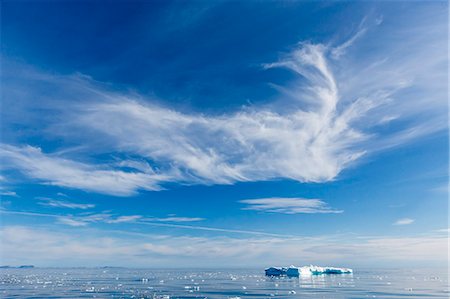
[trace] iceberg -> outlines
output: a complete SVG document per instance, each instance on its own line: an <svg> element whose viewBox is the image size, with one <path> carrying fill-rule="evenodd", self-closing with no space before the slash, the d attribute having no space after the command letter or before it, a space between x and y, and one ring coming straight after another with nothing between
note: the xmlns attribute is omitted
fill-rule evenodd
<svg viewBox="0 0 450 299"><path fill-rule="evenodd" d="M299 269L296 267L291 265L287 270L286 273L287 276L292 277L298 277L299 275Z"/></svg>
<svg viewBox="0 0 450 299"><path fill-rule="evenodd" d="M272 267L265 269L265 272L266 276L287 276L294 277L294 276L298 277L299 275L299 268L294 266L291 266L287 268L285 267Z"/></svg>
<svg viewBox="0 0 450 299"><path fill-rule="evenodd" d="M265 269L265 276L286 276L290 277L307 276L313 275L334 274L352 274L353 270L349 268L328 267L315 266L311 265L309 266L297 267L293 266L287 267L289 268L283 267L272 267Z"/></svg>
<svg viewBox="0 0 450 299"><path fill-rule="evenodd" d="M286 275L287 269L283 267L272 267L265 269L265 275L268 276L281 276Z"/></svg>
<svg viewBox="0 0 450 299"><path fill-rule="evenodd" d="M301 271L302 275L312 275L333 274L349 274L353 273L353 270L349 268L344 268L332 267L326 266L328 267L324 267L309 265L311 266L307 266L301 267Z"/></svg>

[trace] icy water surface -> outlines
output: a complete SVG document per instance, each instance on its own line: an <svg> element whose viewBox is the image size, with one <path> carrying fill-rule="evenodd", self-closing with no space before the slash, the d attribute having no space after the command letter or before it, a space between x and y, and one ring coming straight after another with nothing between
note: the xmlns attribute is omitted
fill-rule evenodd
<svg viewBox="0 0 450 299"><path fill-rule="evenodd" d="M333 298L449 298L448 277L445 269L438 271L426 270L355 270L353 275L329 275L294 278L266 278L263 270L170 270L108 268L90 269L69 268L65 269L50 269L37 268L33 269L0 269L0 298L152 298L165 299L188 298Z"/></svg>

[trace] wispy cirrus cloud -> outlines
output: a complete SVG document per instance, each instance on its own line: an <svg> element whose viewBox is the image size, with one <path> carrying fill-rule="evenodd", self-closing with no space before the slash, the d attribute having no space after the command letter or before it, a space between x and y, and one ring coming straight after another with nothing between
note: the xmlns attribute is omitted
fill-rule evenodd
<svg viewBox="0 0 450 299"><path fill-rule="evenodd" d="M86 209L90 209L95 207L95 204L78 203L70 202L66 200L55 199L43 197L38 197L39 201L38 204L45 206L53 207L58 208L80 209L84 210Z"/></svg>
<svg viewBox="0 0 450 299"><path fill-rule="evenodd" d="M78 220L71 217L58 217L58 223L59 223L70 226L75 227L87 226L88 224L88 222L82 220Z"/></svg>
<svg viewBox="0 0 450 299"><path fill-rule="evenodd" d="M93 223L103 223L112 224L127 223L131 223L135 222L144 216L138 215L128 215L116 216L110 213L103 212L101 213L92 213L81 215L74 215L58 216L57 219L59 223L64 224L71 226L86 226Z"/></svg>
<svg viewBox="0 0 450 299"><path fill-rule="evenodd" d="M26 113L17 113L32 122L37 120L45 125L46 138L61 138L80 145L55 151L31 146L3 145L0 153L6 163L3 168L14 169L40 183L120 196L129 196L140 190L161 190L168 181L184 184L231 184L238 182L271 180L280 178L304 182L327 182L336 179L341 172L367 154L401 145L446 128L446 85L446 69L447 55L442 37L443 31L424 23L409 31L392 31L406 39L407 48L402 43L391 42L371 56L364 56L364 62L347 56L344 63L339 59L349 47L357 47L358 42L369 35L369 31L360 26L355 36L339 46L331 47L324 44L302 43L275 62L265 64L265 69L282 68L294 74L298 78L280 88L280 99L271 105L244 108L219 115L177 111L134 93L122 93L110 91L83 75L57 76L14 69L14 73L19 79L6 81L11 85L4 86L5 99L26 107ZM41 96L39 103L60 118L33 115L32 104ZM34 88L27 93L17 94L13 82ZM398 121L398 126L389 131L379 128ZM42 92L41 86L54 86ZM67 99L62 105L57 98ZM101 155L101 162L94 162Z"/></svg>
<svg viewBox="0 0 450 299"><path fill-rule="evenodd" d="M155 225L164 225L161 223L172 223L195 222L205 220L204 218L194 217L179 217L175 216L165 217L148 217L141 215L124 215L118 216L113 214L109 212L103 212L99 213L86 213L71 215L49 215L57 219L59 223L65 224L71 226L86 226L93 223L103 223L112 224L127 223L150 224L155 223ZM37 217L41 213L35 213ZM44 214L42 215L48 216L48 214Z"/></svg>
<svg viewBox="0 0 450 299"><path fill-rule="evenodd" d="M9 190L6 184L8 182L5 176L0 175L0 196L3 197L5 196L10 197L20 197L15 191Z"/></svg>
<svg viewBox="0 0 450 299"><path fill-rule="evenodd" d="M192 217L179 217L171 216L163 218L149 217L145 217L141 215L132 215L116 216L106 212L100 213L89 213L74 215L66 215L32 212L5 210L7 209L0 209L0 213L36 217L41 217L54 218L59 223L75 227L80 227L95 223L111 223L109 224L129 222L140 225L147 226L172 228L186 230L212 232L217 232L230 234L264 236L279 237L287 237L291 235L279 234L262 231L238 229L234 229L219 227L215 227L195 225L189 225L182 222L195 222L205 220L204 218Z"/></svg>
<svg viewBox="0 0 450 299"><path fill-rule="evenodd" d="M346 54L347 49L349 48L359 39L365 34L367 30L367 26L366 25L367 20L365 17L361 22L355 34L354 34L348 39L342 43L336 46L331 48L331 57L335 59L339 59L342 55ZM375 20L375 24L379 26L382 22L382 17Z"/></svg>
<svg viewBox="0 0 450 299"><path fill-rule="evenodd" d="M362 101L355 102L342 112L335 110L339 99L336 82L324 56L324 46L306 44L284 61L267 67L287 67L310 79L312 86L307 95L316 99L315 108L308 111L298 109L288 114L265 109L247 110L217 117L192 114L186 114L126 97L118 97L96 89L92 92L98 100L88 103L75 115L70 116L71 121L60 126L75 125L91 136L95 136L117 152L133 153L158 165L158 170L139 168L132 172L115 169L109 165L95 165L79 162L42 152L39 148L29 146L21 147L9 145L2 145L1 153L9 166L17 169L28 176L48 184L116 195L129 195L139 189L150 190L159 190L164 182L177 181L182 183L229 184L238 181L252 181L287 178L303 182L322 182L334 179L344 167L362 155L364 151L353 149L354 145L366 138L362 133L350 126L351 121L360 116L353 112L356 108L361 115L370 108L362 106ZM83 93L94 87L86 85L83 89ZM70 78L65 78L65 84L72 84Z"/></svg>
<svg viewBox="0 0 450 299"><path fill-rule="evenodd" d="M2 145L0 148L0 154L6 163L2 167L12 167L18 169L27 176L37 179L45 184L81 189L88 191L115 195L119 196L132 195L137 189L152 190L160 190L159 182L170 179L163 174L136 172L128 172L111 168L107 165L96 165L79 162L43 153L40 148L29 146L20 147L8 145Z"/></svg>
<svg viewBox="0 0 450 299"><path fill-rule="evenodd" d="M336 210L331 208L323 201L319 199L293 198L262 198L258 199L247 199L239 201L247 205L241 209L246 210L251 210L274 213L295 214L306 213L304 214L325 213L342 213L342 210Z"/></svg>
<svg viewBox="0 0 450 299"><path fill-rule="evenodd" d="M205 220L204 218L196 217L181 217L173 216L169 216L167 217L159 218L149 217L151 218L147 217L144 219L147 221L151 221L170 222L195 222Z"/></svg>
<svg viewBox="0 0 450 299"><path fill-rule="evenodd" d="M415 220L410 218L402 218L400 219L399 219L392 224L395 225L409 225L413 223L414 223Z"/></svg>

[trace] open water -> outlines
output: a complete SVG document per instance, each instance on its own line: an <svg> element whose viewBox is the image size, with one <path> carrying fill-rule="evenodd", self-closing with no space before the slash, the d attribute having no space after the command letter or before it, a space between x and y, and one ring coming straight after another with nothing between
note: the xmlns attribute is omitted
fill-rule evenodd
<svg viewBox="0 0 450 299"><path fill-rule="evenodd" d="M263 269L237 270L222 269L214 270L209 269L201 270L171 270L107 268L35 268L31 269L0 269L0 298L152 298L159 299L196 298L353 298L446 298L450 296L447 270L414 270L394 269L362 270L354 269L353 275L327 275L293 278L265 278Z"/></svg>

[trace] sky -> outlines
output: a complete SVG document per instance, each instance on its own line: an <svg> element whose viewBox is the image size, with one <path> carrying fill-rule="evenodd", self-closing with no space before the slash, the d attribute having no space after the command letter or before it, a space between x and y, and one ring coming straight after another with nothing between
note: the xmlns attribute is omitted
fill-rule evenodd
<svg viewBox="0 0 450 299"><path fill-rule="evenodd" d="M447 260L449 227L448 218L448 1L383 2L320 1L142 1L101 3L96 1L1 1L1 183L0 232L2 265L33 264L40 267L103 266L148 267L258 267L313 264L352 267L444 266Z"/></svg>

